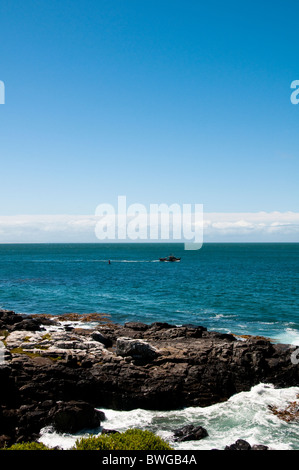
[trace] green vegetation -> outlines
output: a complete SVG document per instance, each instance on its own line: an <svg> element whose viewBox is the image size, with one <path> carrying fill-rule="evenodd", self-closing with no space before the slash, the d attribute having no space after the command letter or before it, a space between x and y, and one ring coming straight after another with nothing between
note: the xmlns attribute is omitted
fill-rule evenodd
<svg viewBox="0 0 299 470"><path fill-rule="evenodd" d="M15 347L17 348L12 348L10 351L11 354L22 354L26 355L31 358L41 357L45 357L52 360L53 362L63 360L63 357L59 355L55 355L55 353L53 353L53 355L42 356L40 352L36 351L37 352L33 352L26 350L25 350L21 347ZM46 350L49 348L45 347L39 347L39 350Z"/></svg>
<svg viewBox="0 0 299 470"><path fill-rule="evenodd" d="M51 335L48 333L47 333L43 335L41 339L44 340L51 340Z"/></svg>
<svg viewBox="0 0 299 470"><path fill-rule="evenodd" d="M29 357L39 357L40 355L41 354L31 352L23 349L24 348L18 347L14 348L13 348L9 351L13 354L24 354L28 356Z"/></svg>
<svg viewBox="0 0 299 470"><path fill-rule="evenodd" d="M16 444L15 444L5 449L6 450L50 450L48 447L41 443L33 442L24 442Z"/></svg>
<svg viewBox="0 0 299 470"><path fill-rule="evenodd" d="M156 435L149 431L144 431L137 429L130 429L123 433L104 434L99 436L92 436L87 438L83 438L77 441L73 449L78 450L172 450L169 444Z"/></svg>
<svg viewBox="0 0 299 470"><path fill-rule="evenodd" d="M169 444L153 433L149 431L144 431L137 429L130 429L122 433L103 434L99 436L91 436L86 438L82 438L76 441L75 446L70 450L153 450L157 451L162 450L172 450ZM48 447L41 443L33 442L21 442L23 443L15 444L2 450L51 450Z"/></svg>

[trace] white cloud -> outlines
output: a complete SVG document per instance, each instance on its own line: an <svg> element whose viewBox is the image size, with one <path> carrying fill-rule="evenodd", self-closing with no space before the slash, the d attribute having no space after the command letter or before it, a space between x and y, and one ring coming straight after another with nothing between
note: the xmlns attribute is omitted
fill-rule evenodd
<svg viewBox="0 0 299 470"><path fill-rule="evenodd" d="M204 242L255 241L276 242L299 242L299 212L258 212L256 213L204 213L203 222L203 234ZM94 215L16 215L14 216L0 216L0 243L19 243L92 242L97 242L98 240L95 234L95 228L99 219Z"/></svg>
<svg viewBox="0 0 299 470"><path fill-rule="evenodd" d="M299 213L289 212L259 212L257 213L216 213L204 214L204 233L206 241L210 240L229 241L229 237L235 242L237 238L241 241L288 241L299 242Z"/></svg>

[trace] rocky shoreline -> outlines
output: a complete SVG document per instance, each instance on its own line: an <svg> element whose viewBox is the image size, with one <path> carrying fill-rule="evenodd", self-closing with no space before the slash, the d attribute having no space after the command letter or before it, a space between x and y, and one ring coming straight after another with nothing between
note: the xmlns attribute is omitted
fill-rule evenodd
<svg viewBox="0 0 299 470"><path fill-rule="evenodd" d="M0 447L14 443L37 439L41 428L50 424L59 432L75 432L85 428L93 429L100 426L106 417L98 409L102 407L123 410L139 408L159 410L177 409L190 406L206 406L225 401L234 394L245 391L261 382L269 383L281 388L299 385L299 368L290 360L294 349L291 345L274 344L267 339L251 337L239 339L233 335L207 331L205 327L193 325L176 326L165 323L155 323L148 325L138 322L132 322L121 325L103 321L96 316L91 318L88 324L82 321L40 315L32 316L16 314L12 311L0 310Z"/></svg>

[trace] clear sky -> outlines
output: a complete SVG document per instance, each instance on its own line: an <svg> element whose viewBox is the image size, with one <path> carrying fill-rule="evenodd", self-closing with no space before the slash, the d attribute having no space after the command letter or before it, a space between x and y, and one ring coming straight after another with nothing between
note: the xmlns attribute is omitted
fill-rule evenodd
<svg viewBox="0 0 299 470"><path fill-rule="evenodd" d="M5 104L0 106L1 216L14 216L18 214L93 214L99 203L116 203L118 195L126 195L129 203L200 203L208 213L298 211L299 191L299 106L291 103L291 81L299 79L299 58L298 35L299 4L297 0L249 1L221 0L0 0L0 79L5 85Z"/></svg>

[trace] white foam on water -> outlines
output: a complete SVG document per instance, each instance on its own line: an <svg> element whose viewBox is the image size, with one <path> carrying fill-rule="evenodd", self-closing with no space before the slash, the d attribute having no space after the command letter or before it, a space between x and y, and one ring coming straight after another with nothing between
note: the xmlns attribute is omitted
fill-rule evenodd
<svg viewBox="0 0 299 470"><path fill-rule="evenodd" d="M140 409L129 411L118 411L107 409L102 409L105 413L107 420L102 423L105 428L112 429L122 432L130 428L135 428L151 430L170 443L174 449L183 450L210 450L214 448L222 450L228 445L232 444L238 439L245 439L251 444L263 444L274 450L299 450L298 429L298 422L285 423L270 411L269 406L275 406L283 410L291 401L295 401L299 393L299 387L292 387L284 389L276 389L270 384L259 384L247 392L242 392L233 396L226 402L202 408L198 407L191 407L180 410L166 411L152 411ZM77 439L83 436L89 436L88 432L75 435L57 433L51 428L44 428L41 432L40 441L51 447L59 446L64 449L68 449L72 447ZM173 430L188 424L203 426L208 432L209 436L199 441L189 441L181 443L173 442ZM98 428L94 434L99 434Z"/></svg>
<svg viewBox="0 0 299 470"><path fill-rule="evenodd" d="M79 439L82 437L86 437L90 436L90 432L84 432L76 434L60 433L56 432L51 426L47 426L41 430L40 435L39 442L41 442L49 448L53 448L57 447L63 450L68 450L72 448L75 444L77 439Z"/></svg>
<svg viewBox="0 0 299 470"><path fill-rule="evenodd" d="M288 344L296 346L299 346L299 331L295 329L289 327L284 330L284 331L277 335L276 336L276 341L279 343Z"/></svg>

